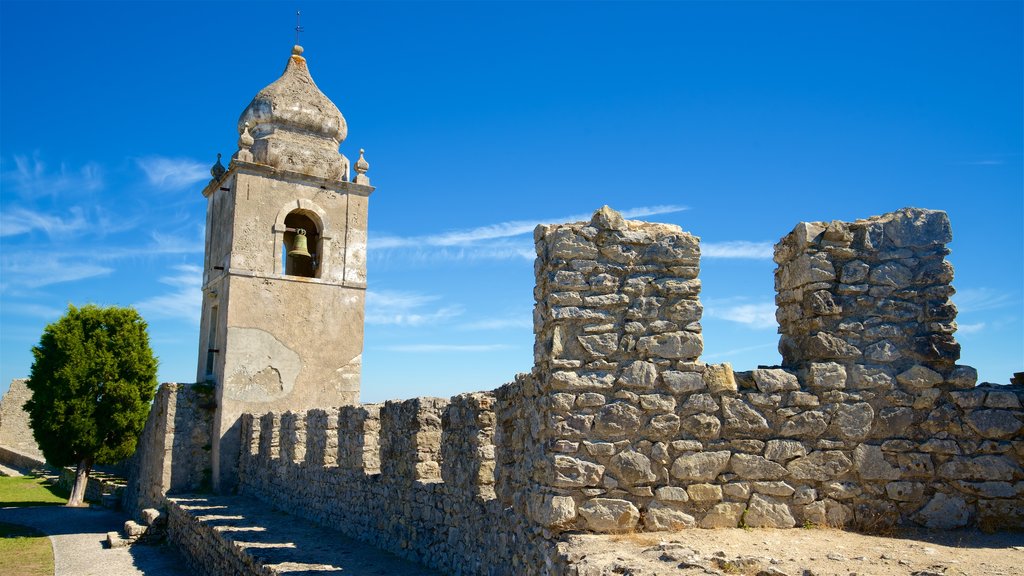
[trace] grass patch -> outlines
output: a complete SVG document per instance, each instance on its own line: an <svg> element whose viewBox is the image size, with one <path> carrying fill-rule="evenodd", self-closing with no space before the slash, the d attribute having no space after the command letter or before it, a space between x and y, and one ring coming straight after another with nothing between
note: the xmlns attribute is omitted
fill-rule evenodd
<svg viewBox="0 0 1024 576"><path fill-rule="evenodd" d="M52 547L48 538L36 530L15 524L0 523L0 576L48 576L54 574L54 563Z"/></svg>
<svg viewBox="0 0 1024 576"><path fill-rule="evenodd" d="M70 494L56 485L47 483L45 478L31 475L16 477L0 477L0 507L15 506L19 507L45 505L65 505Z"/></svg>

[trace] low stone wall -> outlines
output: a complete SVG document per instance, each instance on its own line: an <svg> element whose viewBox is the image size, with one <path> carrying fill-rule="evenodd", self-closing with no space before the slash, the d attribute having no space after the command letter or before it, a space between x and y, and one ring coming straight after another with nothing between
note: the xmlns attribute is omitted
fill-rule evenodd
<svg viewBox="0 0 1024 576"><path fill-rule="evenodd" d="M552 546L537 533L527 532L520 517L495 497L495 395L480 393L459 395L450 399L420 398L376 406L344 407L336 411L312 410L305 414L244 415L242 423L243 450L240 465L240 493L253 495L280 508L407 558L455 574L530 574L551 561ZM361 446L380 444L379 473L375 463L363 458ZM363 426L344 424L341 419L352 415L359 409ZM365 424L375 421L364 417L379 412L379 427ZM336 453L326 447L338 446Z"/></svg>
<svg viewBox="0 0 1024 576"><path fill-rule="evenodd" d="M166 500L168 541L181 552L190 573L205 576L221 576L225 574L242 574L256 576L275 576L276 573L257 564L252 556L245 553L245 548L234 544L224 537L223 533L205 524L202 520L215 517L217 513L216 507L204 506L201 501L192 502L188 499L179 500L171 498Z"/></svg>
<svg viewBox="0 0 1024 576"><path fill-rule="evenodd" d="M42 453L34 438L29 421L29 415L23 406L31 397L31 391L27 386L27 379L13 379L8 390L0 401L0 445L8 448L20 454L36 457L42 459Z"/></svg>
<svg viewBox="0 0 1024 576"><path fill-rule="evenodd" d="M33 470L31 469L46 467L45 461L41 455L29 455L0 445L0 464L4 464L16 469L25 470Z"/></svg>
<svg viewBox="0 0 1024 576"><path fill-rule="evenodd" d="M164 383L158 390L134 455L127 463L127 484L122 495L122 508L138 521L143 510L149 508L163 508L164 496L171 491L184 492L209 488L210 476L210 436L212 428L212 391L206 387L189 384Z"/></svg>

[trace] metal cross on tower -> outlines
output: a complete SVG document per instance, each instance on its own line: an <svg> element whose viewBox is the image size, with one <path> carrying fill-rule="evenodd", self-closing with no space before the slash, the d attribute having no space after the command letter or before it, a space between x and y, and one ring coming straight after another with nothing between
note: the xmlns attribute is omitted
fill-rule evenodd
<svg viewBox="0 0 1024 576"><path fill-rule="evenodd" d="M299 34L305 29L300 25L300 21L301 11L296 11L296 25L295 29L296 35L296 39L295 44L298 45L299 43Z"/></svg>

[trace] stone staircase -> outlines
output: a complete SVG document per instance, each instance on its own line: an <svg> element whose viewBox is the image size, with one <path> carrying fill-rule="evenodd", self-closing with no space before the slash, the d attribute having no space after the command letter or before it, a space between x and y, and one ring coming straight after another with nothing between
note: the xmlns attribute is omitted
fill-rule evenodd
<svg viewBox="0 0 1024 576"><path fill-rule="evenodd" d="M128 546L135 543L157 543L163 541L166 535L167 517L155 509L146 509L142 511L143 520L141 524L131 520L124 522L123 535L113 531L107 533L107 544L109 548L119 548Z"/></svg>
<svg viewBox="0 0 1024 576"><path fill-rule="evenodd" d="M167 498L167 539L177 547L193 573L210 575L231 574L274 575L341 574L357 576L381 575L396 576L431 576L439 573L345 536L340 532L314 525L309 521L274 509L268 504L247 496L188 495Z"/></svg>

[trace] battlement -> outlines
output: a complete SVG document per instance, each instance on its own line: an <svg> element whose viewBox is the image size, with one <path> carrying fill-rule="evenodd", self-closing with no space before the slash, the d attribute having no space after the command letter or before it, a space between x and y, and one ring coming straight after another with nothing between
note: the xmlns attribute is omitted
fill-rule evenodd
<svg viewBox="0 0 1024 576"><path fill-rule="evenodd" d="M911 209L855 222L801 223L776 245L776 285L783 365L736 372L729 363L704 364L699 275L700 240L674 226L627 221L605 206L589 222L537 227L534 370L491 392L289 412L242 415L238 490L416 561L458 574L559 573L558 534L569 531L604 533L746 526L784 528L811 524L871 528L905 524L944 530L973 524L992 529L1024 528L1024 386L976 386L975 370L955 363L959 356L947 244L952 239L948 219L943 212Z"/></svg>

